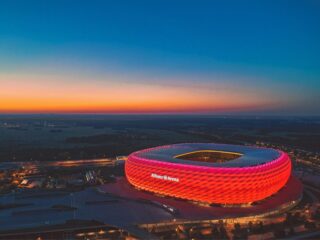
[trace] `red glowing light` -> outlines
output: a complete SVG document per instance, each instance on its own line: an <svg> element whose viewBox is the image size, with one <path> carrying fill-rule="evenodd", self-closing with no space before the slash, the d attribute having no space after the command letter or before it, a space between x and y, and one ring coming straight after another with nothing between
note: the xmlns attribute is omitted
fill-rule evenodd
<svg viewBox="0 0 320 240"><path fill-rule="evenodd" d="M260 165L248 167L237 167L233 168L190 165L143 158L134 153L129 156L125 166L126 177L131 184L141 189L164 195L190 200L210 203L229 204L235 204L248 203L258 201L268 197L280 190L286 184L291 172L291 163L290 159L286 153L280 151L280 156L276 159Z"/></svg>

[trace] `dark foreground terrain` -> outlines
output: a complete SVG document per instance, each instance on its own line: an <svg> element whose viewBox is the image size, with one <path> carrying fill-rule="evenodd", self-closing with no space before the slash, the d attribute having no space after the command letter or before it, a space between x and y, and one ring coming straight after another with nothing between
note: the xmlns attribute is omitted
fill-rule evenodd
<svg viewBox="0 0 320 240"><path fill-rule="evenodd" d="M172 116L78 115L21 115L17 116L0 115L0 239L164 239L277 239L281 238L310 239L319 237L320 215L319 192L320 180L320 118L292 117L287 118L214 116ZM183 142L208 142L255 145L280 149L288 152L293 164L293 175L301 181L304 189L301 201L290 201L295 207L274 215L260 216L256 210L272 203L278 208L278 201L283 201L290 195L285 194L278 198L273 196L267 201L255 204L240 210L249 214L239 218L225 219L236 212L235 208L230 209L219 206L205 206L140 191L127 184L124 175L125 156L136 150L166 144L180 143ZM285 191L298 190L288 186Z"/></svg>
<svg viewBox="0 0 320 240"><path fill-rule="evenodd" d="M118 155L126 155L136 150L166 144L185 142L209 142L243 144L274 145L315 152L320 151L320 117L245 117L223 116L198 116L146 115L142 116L126 115L0 115L0 161L48 161L72 159L88 159L108 157L114 157Z"/></svg>

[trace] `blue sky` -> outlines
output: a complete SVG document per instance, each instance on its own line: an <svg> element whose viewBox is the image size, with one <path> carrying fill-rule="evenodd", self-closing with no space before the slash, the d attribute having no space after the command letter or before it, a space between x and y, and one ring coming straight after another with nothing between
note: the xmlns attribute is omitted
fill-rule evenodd
<svg viewBox="0 0 320 240"><path fill-rule="evenodd" d="M0 82L9 81L7 75L17 75L17 89L20 81L29 81L33 75L41 76L45 85L49 80L45 76L60 75L60 87L73 81L102 84L130 83L129 87L162 85L167 86L184 85L185 93L201 87L218 89L233 98L232 91L242 91L244 98L248 91L259 93L246 101L243 112L255 112L299 114L320 114L320 1L305 1L0 1ZM206 105L204 99L199 108L215 112L215 106L210 107L210 97ZM254 102L260 95L263 99L255 107ZM8 104L14 96L6 97ZM87 76L79 78L68 78L71 76ZM222 99L211 99L216 102L223 101Z"/></svg>

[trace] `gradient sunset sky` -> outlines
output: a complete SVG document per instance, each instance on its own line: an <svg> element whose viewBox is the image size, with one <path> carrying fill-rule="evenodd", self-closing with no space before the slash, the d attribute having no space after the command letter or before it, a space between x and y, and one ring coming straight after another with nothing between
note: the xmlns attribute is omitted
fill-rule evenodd
<svg viewBox="0 0 320 240"><path fill-rule="evenodd" d="M320 115L320 0L284 1L164 1L67 1L2 0L0 4L0 113L208 113Z"/></svg>

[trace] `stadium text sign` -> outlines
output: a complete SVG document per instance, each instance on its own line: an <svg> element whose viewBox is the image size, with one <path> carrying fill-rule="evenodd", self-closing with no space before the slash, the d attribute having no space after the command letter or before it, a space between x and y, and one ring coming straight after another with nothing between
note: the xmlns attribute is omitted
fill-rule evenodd
<svg viewBox="0 0 320 240"><path fill-rule="evenodd" d="M179 182L179 178L176 178L165 175L160 175L153 173L152 172L151 177L154 178L159 179L167 181Z"/></svg>

